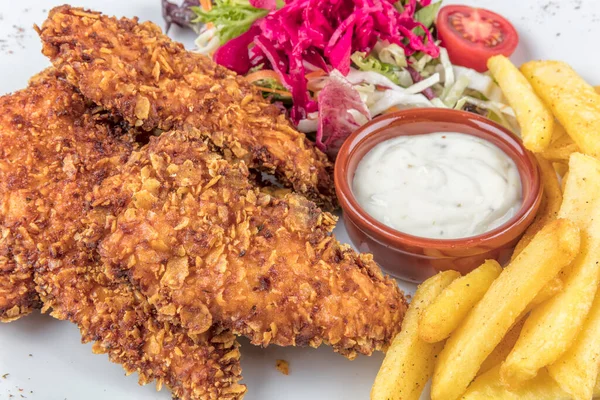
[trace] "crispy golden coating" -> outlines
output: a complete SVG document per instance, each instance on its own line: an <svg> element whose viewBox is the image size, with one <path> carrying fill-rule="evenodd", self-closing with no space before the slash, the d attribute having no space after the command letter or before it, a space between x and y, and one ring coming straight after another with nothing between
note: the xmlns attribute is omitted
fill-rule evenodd
<svg viewBox="0 0 600 400"><path fill-rule="evenodd" d="M25 263L20 263L15 260L11 250L14 244L13 232L8 228L2 226L0 233L0 266L0 322L10 322L28 314L34 309L39 308L41 304L36 292L30 267Z"/></svg>
<svg viewBox="0 0 600 400"><path fill-rule="evenodd" d="M111 165L98 162L112 156L119 158L119 162L125 161L133 145L125 141L113 142L105 138L119 135L121 130L102 115L91 112L83 98L74 91L70 85L57 79L53 70L48 70L33 78L29 88L11 95L0 97L0 320L7 322L26 314L40 305L34 287L31 265L36 262L38 255L37 246L39 241L44 240L53 226L61 226L67 233L72 227L72 213L81 213L87 205L82 198L86 191L114 169ZM102 129L90 129L94 134L83 132L75 125L85 120L90 128L99 125Z"/></svg>
<svg viewBox="0 0 600 400"><path fill-rule="evenodd" d="M112 278L127 276L157 310L162 320L179 324L192 333L201 334L215 325L249 337L255 345L318 345L324 342L351 359L358 353L366 354L385 348L399 330L406 308L406 302L395 281L383 277L370 255L358 254L329 235L336 220L331 214L321 212L316 205L300 195L290 193L277 198L261 191L248 180L248 171L244 163L230 163L210 151L200 135L190 131L184 132L172 131L151 139L150 144L130 160L123 173L110 180L108 184L134 193L117 216L111 233L98 247ZM95 200L104 204L114 201L115 195L110 194Z"/></svg>
<svg viewBox="0 0 600 400"><path fill-rule="evenodd" d="M3 254L12 268L3 270L0 301L4 320L13 319L30 310L39 300L29 300L35 287L44 304L44 310L52 309L52 315L60 319L67 319L79 325L84 341L96 341L95 352L108 353L111 360L122 364L127 372L138 372L141 384L155 380L159 388L163 383L171 388L176 396L184 400L217 399L240 399L246 388L236 382L240 379L239 350L233 333L216 328L201 335L188 335L182 328L159 322L144 296L134 290L129 282L122 280L110 280L104 275L96 247L111 222L106 218L115 211L91 202L100 183L116 174L136 147L112 119L94 110L68 83L58 80L51 71L34 79L28 89L0 98L0 219L3 232ZM118 196L126 197L132 193L120 189ZM125 203L115 201L113 208Z"/></svg>
<svg viewBox="0 0 600 400"><path fill-rule="evenodd" d="M87 98L121 116L131 124L147 129L197 128L227 159L242 159L252 168L275 174L281 182L328 209L336 207L331 163L303 134L296 131L275 106L269 104L253 86L234 73L218 66L205 56L185 51L182 45L172 41L162 33L160 28L149 22L138 24L137 19L115 19L93 12L64 6L53 9L39 32L44 45L43 52L53 63Z"/></svg>
<svg viewBox="0 0 600 400"><path fill-rule="evenodd" d="M111 225L106 216L111 213L101 207L79 220L82 229L75 235L76 240L66 237L54 243L47 243L48 248L43 251L47 258L40 261L41 267L36 270L35 278L45 308L52 308L52 316L72 321L79 326L84 342L95 341L94 353L107 353L111 361L122 364L127 373L138 372L140 385L156 381L157 390L164 384L172 390L174 397L183 400L241 399L246 391L246 387L237 383L241 378L239 345L231 332L216 328L198 335L189 334L179 326L159 321L153 317L154 311L143 295L135 291L127 281L118 279L110 280L104 274L96 248L98 242L105 234L105 227Z"/></svg>

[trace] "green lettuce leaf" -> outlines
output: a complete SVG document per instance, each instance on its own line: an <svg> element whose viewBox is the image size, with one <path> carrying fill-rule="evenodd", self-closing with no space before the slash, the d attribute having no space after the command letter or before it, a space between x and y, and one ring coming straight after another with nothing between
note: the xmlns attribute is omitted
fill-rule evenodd
<svg viewBox="0 0 600 400"><path fill-rule="evenodd" d="M395 72L399 70L398 68L390 64L387 64L382 62L376 58L370 55L368 56L362 52L355 52L351 57L352 62L362 71L373 71L378 73L386 77L399 86L400 80L398 76Z"/></svg>
<svg viewBox="0 0 600 400"><path fill-rule="evenodd" d="M443 2L439 1L422 8L415 13L415 20L423 24L426 28L430 28L434 22L440 7Z"/></svg>
<svg viewBox="0 0 600 400"><path fill-rule="evenodd" d="M434 3L422 8L416 12L414 17L416 21L422 23L425 27L429 29L433 24L437 16L439 9L442 5L442 1ZM426 33L424 31L420 26L414 29L415 34L422 36Z"/></svg>
<svg viewBox="0 0 600 400"><path fill-rule="evenodd" d="M269 10L252 7L248 0L215 0L213 7L210 11L205 11L200 7L190 7L197 17L191 22L213 23L216 27L221 45L247 32L255 21L267 15Z"/></svg>

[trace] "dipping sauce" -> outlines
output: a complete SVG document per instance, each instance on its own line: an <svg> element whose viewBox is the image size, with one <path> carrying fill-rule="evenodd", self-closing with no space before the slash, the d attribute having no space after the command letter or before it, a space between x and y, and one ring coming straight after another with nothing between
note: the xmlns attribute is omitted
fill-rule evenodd
<svg viewBox="0 0 600 400"><path fill-rule="evenodd" d="M517 214L522 204L522 190L519 172L513 160L499 148L486 140L470 135L450 131L412 136L400 136L380 143L371 149L360 162L355 173L352 187L354 196L363 209L375 219L396 230L415 236L438 239L455 239L476 236L492 230L504 224Z"/></svg>

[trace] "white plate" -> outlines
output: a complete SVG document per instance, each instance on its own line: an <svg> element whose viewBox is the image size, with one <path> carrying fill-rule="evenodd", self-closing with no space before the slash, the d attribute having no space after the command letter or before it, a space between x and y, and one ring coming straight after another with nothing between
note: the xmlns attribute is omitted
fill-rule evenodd
<svg viewBox="0 0 600 400"><path fill-rule="evenodd" d="M78 329L68 322L57 321L46 315L35 314L13 323L0 326L0 376L7 374L6 378L0 378L0 399L9 399L11 394L16 399L67 400L166 400L171 398L167 390L157 393L152 385L138 388L136 376L125 377L121 366L108 362L106 355L92 355L90 345L81 345ZM351 362L336 354L326 347L316 349L271 347L264 349L254 347L241 338L244 383L248 385L247 400L324 400L368 399L371 385L383 356L361 357ZM597 49L600 36L600 2L596 0L507 0L500 2L493 0L465 0L461 2L495 10L511 20L521 34L520 45L514 57L516 62L542 58L566 60L591 83L600 85L600 53ZM25 87L29 77L50 64L40 53L41 45L32 27L34 23L42 23L48 10L53 6L62 4L65 0L1 0L0 8L0 95ZM73 4L97 9L106 13L121 16L139 16L141 20L152 20L162 26L159 0L79 0ZM281 375L275 368L275 359L284 359L290 362L290 376ZM194 37L175 28L170 34L190 46ZM335 232L340 241L349 242L344 227L340 222ZM399 281L400 286L408 292L414 291L414 285Z"/></svg>

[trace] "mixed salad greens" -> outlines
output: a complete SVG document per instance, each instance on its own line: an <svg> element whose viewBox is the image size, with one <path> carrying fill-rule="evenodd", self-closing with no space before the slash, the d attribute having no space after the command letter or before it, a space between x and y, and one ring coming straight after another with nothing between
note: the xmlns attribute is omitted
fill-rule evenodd
<svg viewBox="0 0 600 400"><path fill-rule="evenodd" d="M200 5L187 0L180 6L163 0L163 15L168 24L173 23L194 29L199 35L196 41L197 51L212 56L216 62L242 75L261 89L265 96L285 106L291 119L302 132L314 133L317 146L334 157L345 139L358 127L377 115L412 107L438 107L460 109L484 114L513 130L518 130L513 110L506 105L500 89L489 75L451 63L448 52L438 41L435 21L442 2L426 0L272 0L202 0Z"/></svg>

